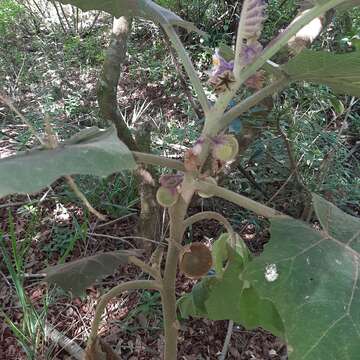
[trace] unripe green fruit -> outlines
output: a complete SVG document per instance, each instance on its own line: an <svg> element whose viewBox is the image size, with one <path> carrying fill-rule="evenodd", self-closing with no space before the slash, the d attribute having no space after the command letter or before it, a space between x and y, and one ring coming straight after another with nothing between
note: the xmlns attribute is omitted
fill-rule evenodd
<svg viewBox="0 0 360 360"><path fill-rule="evenodd" d="M226 135L221 139L221 143L217 144L214 145L213 152L213 156L217 159L224 162L229 161L235 158L239 150L239 147L237 139L232 135Z"/></svg>
<svg viewBox="0 0 360 360"><path fill-rule="evenodd" d="M209 198L213 196L213 194L201 192L198 192L198 195L203 198ZM204 181L209 183L212 184L217 185L217 181L212 177L207 177Z"/></svg>
<svg viewBox="0 0 360 360"><path fill-rule="evenodd" d="M162 206L167 208L172 206L177 202L179 194L176 190L177 189L167 188L162 186L158 188L156 195L157 202Z"/></svg>
<svg viewBox="0 0 360 360"><path fill-rule="evenodd" d="M212 264L212 255L210 249L204 244L199 242L195 242L190 244L185 247L180 260L179 266L181 271L189 278L196 279L200 278L208 273L211 268Z"/></svg>

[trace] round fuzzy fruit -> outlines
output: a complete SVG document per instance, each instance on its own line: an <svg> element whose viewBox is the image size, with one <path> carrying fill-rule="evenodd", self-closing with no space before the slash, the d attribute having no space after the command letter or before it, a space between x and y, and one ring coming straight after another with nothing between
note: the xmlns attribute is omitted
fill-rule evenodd
<svg viewBox="0 0 360 360"><path fill-rule="evenodd" d="M208 273L211 268L212 264L212 255L210 249L204 244L199 242L195 242L185 246L185 247L181 257L179 266L181 271L188 277L194 279L200 278Z"/></svg>
<svg viewBox="0 0 360 360"><path fill-rule="evenodd" d="M209 183L212 184L217 185L217 181L212 177L207 177L204 181ZM203 198L209 198L213 196L213 194L204 193L202 192L198 192L198 195Z"/></svg>
<svg viewBox="0 0 360 360"><path fill-rule="evenodd" d="M239 150L239 147L237 139L232 135L226 135L222 137L220 142L214 145L213 150L213 156L217 159L224 162L229 161L235 158Z"/></svg>
<svg viewBox="0 0 360 360"><path fill-rule="evenodd" d="M159 204L165 208L173 206L177 201L179 195L176 189L172 188L167 188L163 186L159 187L156 194L156 198Z"/></svg>

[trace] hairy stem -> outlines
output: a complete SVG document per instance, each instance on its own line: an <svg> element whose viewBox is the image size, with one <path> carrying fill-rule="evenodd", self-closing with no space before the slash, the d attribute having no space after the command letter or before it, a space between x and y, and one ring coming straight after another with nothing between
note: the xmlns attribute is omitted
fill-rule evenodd
<svg viewBox="0 0 360 360"><path fill-rule="evenodd" d="M212 219L216 220L224 226L229 234L231 238L233 243L235 242L235 233L230 223L225 217L220 214L216 212L210 211L204 211L191 216L191 217L185 219L183 224L185 229L190 226L199 221L201 221L207 219Z"/></svg>
<svg viewBox="0 0 360 360"><path fill-rule="evenodd" d="M270 218L282 216L286 216L286 215L276 210L269 207L258 202L241 195L234 192L210 183L203 181L197 181L195 185L197 190L199 190L202 192L214 194L214 196L220 197L231 202L232 202L257 214L265 217Z"/></svg>
<svg viewBox="0 0 360 360"><path fill-rule="evenodd" d="M176 160L156 155L148 153L145 153L134 151L132 153L135 158L135 160L139 163L154 165L171 168L181 171L185 171L185 168L183 162Z"/></svg>
<svg viewBox="0 0 360 360"><path fill-rule="evenodd" d="M187 73L196 93L198 97L198 101L199 101L202 107L205 114L207 114L210 109L209 104L202 85L200 80L192 63L190 58L185 49L181 41L175 31L172 25L163 25L164 30L168 36L180 59Z"/></svg>
<svg viewBox="0 0 360 360"><path fill-rule="evenodd" d="M163 290L161 291L162 299L164 321L165 343L164 360L173 360L177 359L177 348L178 326L176 311L176 297L175 286L178 260L180 249L180 245L182 241L185 228L184 227L183 222L186 215L187 209L194 192L192 177L190 180L186 175L183 184L183 192L178 201L173 207L169 209L170 221L170 237L163 279Z"/></svg>
<svg viewBox="0 0 360 360"><path fill-rule="evenodd" d="M90 335L88 341L88 347L90 347L93 341L96 339L102 315L106 307L110 300L124 292L124 291L142 289L148 289L161 290L162 288L159 282L151 280L133 280L135 281L130 281L119 285L113 288L107 293L101 297L96 309L95 315L94 319L92 323Z"/></svg>
<svg viewBox="0 0 360 360"><path fill-rule="evenodd" d="M89 211L89 212L93 214L102 221L106 221L106 216L97 211L90 203L86 197L81 191L78 187L74 180L71 176L67 176L63 177L65 178L69 186L76 195L83 203Z"/></svg>
<svg viewBox="0 0 360 360"><path fill-rule="evenodd" d="M242 101L225 113L220 122L221 130L225 129L230 125L232 121L253 107L266 98L282 90L289 84L290 80L288 77L284 77L275 81L269 85L256 92L244 100Z"/></svg>
<svg viewBox="0 0 360 360"><path fill-rule="evenodd" d="M138 258L134 256L130 256L129 259L129 261L140 268L145 272L152 276L155 279L160 281L161 280L161 276L159 271L147 264Z"/></svg>

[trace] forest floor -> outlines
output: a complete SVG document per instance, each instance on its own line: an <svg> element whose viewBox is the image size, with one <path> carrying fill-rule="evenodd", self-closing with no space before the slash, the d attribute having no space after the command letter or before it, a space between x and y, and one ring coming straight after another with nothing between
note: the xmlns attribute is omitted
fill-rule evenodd
<svg viewBox="0 0 360 360"><path fill-rule="evenodd" d="M59 290L52 288L48 289L38 278L44 268L44 264L56 265L60 257L54 253L51 259L42 249L51 246L50 214L57 214L57 224L64 227L72 227L71 221L64 211L59 213L52 202L45 200L41 205L41 211L50 215L44 222L42 229L27 251L26 277L24 283L24 288L35 309L40 313L44 306L44 297L52 298L47 310L46 321L70 339L74 339L83 348L89 332L97 301L102 293L120 282L144 277L135 266L120 266L115 273L87 290L85 298L71 298ZM145 291L128 293L109 303L100 331L104 340L114 348L122 359L160 359L159 353L163 347L163 335L160 300L157 293ZM206 359L218 359L225 340L228 325L228 321L214 321L198 319L181 320L179 343L179 359L195 360ZM137 215L112 220L109 225L99 223L96 218L91 219L88 233L92 234L76 244L68 260L74 260L101 252L132 248L132 243L128 241L134 233ZM228 359L286 360L286 347L280 339L261 329L247 330L235 323L228 349ZM12 320L21 322L23 311L13 291L6 268L0 273L4 277L0 283L0 294L3 310ZM6 324L2 323L0 330L0 359L17 360L27 359L14 335ZM244 223L237 230L255 254L261 252L267 239L266 234L256 232L253 225ZM216 222L206 221L193 228L192 241L204 241L204 233L208 243L217 238L221 232L221 228ZM46 354L38 355L37 359L69 359L69 354L59 346L55 346L51 341L43 346L48 349ZM186 278L182 274L178 274L177 289L178 296L190 291L195 282ZM24 234L24 223L18 218L14 219L16 235L21 239ZM223 210L224 214L235 210L227 204L217 202L212 205ZM3 201L0 205L0 218L7 219L9 208L1 207ZM81 209L71 208L71 212L76 214L77 222L81 221ZM201 211L199 207L191 207L190 212ZM5 233L8 225L3 223L1 227ZM17 207L13 206L10 211L16 213Z"/></svg>

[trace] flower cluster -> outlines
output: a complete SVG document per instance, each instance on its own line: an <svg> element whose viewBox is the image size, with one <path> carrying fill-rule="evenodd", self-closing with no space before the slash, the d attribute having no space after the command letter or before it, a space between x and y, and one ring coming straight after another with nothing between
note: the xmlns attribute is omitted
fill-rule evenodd
<svg viewBox="0 0 360 360"><path fill-rule="evenodd" d="M242 62L243 65L247 65L251 64L254 60L261 52L263 48L261 44L256 40L248 40L247 43L242 46L240 53L241 58Z"/></svg>
<svg viewBox="0 0 360 360"><path fill-rule="evenodd" d="M235 81L234 80L233 70L234 66L234 60L227 61L221 56L217 48L213 57L213 67L209 74L210 76L209 80L210 84L214 87L215 91L220 92L224 91L230 88L230 84Z"/></svg>
<svg viewBox="0 0 360 360"><path fill-rule="evenodd" d="M241 22L243 19L242 37L245 39L252 39L252 38L256 39L260 36L265 18L264 11L266 7L264 0L248 0L244 1L243 8L241 16Z"/></svg>
<svg viewBox="0 0 360 360"><path fill-rule="evenodd" d="M215 53L212 59L213 63L213 67L210 73L210 78L217 78L225 72L228 71L232 72L234 67L234 62L233 60L229 61L226 61L220 54L220 52L218 48L216 48Z"/></svg>
<svg viewBox="0 0 360 360"><path fill-rule="evenodd" d="M260 54L263 48L261 44L257 41L260 35L263 27L263 23L265 19L264 11L266 7L264 0L248 0L244 1L239 28L239 35L241 35L243 43L240 52L241 63L243 67L253 62L256 57Z"/></svg>

